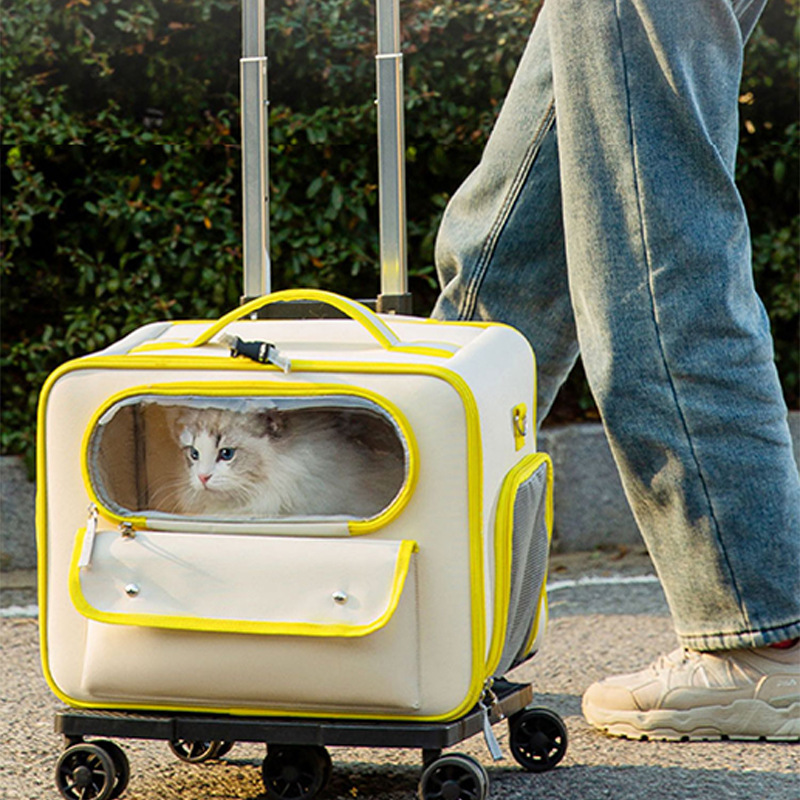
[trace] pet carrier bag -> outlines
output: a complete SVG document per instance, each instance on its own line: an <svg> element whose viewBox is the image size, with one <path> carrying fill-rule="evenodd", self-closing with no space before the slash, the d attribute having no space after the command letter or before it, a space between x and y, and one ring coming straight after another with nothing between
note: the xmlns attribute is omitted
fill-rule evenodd
<svg viewBox="0 0 800 800"><path fill-rule="evenodd" d="M501 324L434 322L399 313L376 313L365 305L318 289L268 292L264 157L252 159L251 130L263 154L265 83L262 4L245 2L244 118L256 100L256 123L243 119L245 188L255 172L257 209L245 203L246 294L267 291L216 321L194 320L148 324L102 351L67 363L48 378L40 400L37 514L42 652L45 675L54 692L71 707L57 718L70 746L59 761L56 782L65 797L107 798L121 794L120 750L83 742L84 735L142 736L180 741L249 739L280 742L311 746L313 782L298 794L284 794L264 773L270 797L312 797L323 781L319 744L350 743L420 746L430 754L481 729L491 738L491 721L524 711L531 687L504 688L501 677L537 650L546 624L545 580L552 515L552 476L549 458L535 449L535 363L524 336ZM401 311L405 302L403 166L381 154L381 180L395 186L381 206L383 296L378 308ZM379 34L378 91L396 96L401 82L396 4L379 3ZM533 752L526 726L516 724L517 755L531 769L550 768L563 754L566 736L559 719L549 747ZM402 151L402 120L381 118L381 153ZM469 761L438 766L466 771L486 794L485 771ZM263 32L248 53L252 19Z"/></svg>

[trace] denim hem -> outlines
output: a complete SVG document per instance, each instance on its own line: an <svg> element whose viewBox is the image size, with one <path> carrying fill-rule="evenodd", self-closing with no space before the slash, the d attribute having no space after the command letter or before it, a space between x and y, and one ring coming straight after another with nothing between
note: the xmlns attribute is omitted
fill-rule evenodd
<svg viewBox="0 0 800 800"><path fill-rule="evenodd" d="M700 651L709 651L743 649L752 649L762 647L800 637L800 620L771 628L727 633L696 635L679 635L680 644L689 649Z"/></svg>

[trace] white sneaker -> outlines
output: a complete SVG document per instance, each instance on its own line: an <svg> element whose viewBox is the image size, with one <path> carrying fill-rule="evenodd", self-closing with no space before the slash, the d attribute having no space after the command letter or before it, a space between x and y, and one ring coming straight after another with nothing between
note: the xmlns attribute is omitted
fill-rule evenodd
<svg viewBox="0 0 800 800"><path fill-rule="evenodd" d="M636 673L607 678L590 686L583 697L583 714L591 725L611 735L637 739L700 740L719 739L793 741L800 740L800 642L787 649L768 648L703 653L680 649L662 657L647 669Z"/></svg>

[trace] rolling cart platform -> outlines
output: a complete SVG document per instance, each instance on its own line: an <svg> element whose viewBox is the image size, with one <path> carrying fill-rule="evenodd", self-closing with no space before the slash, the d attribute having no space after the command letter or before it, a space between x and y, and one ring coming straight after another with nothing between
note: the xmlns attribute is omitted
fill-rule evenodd
<svg viewBox="0 0 800 800"><path fill-rule="evenodd" d="M488 777L482 764L465 754L441 752L478 733L483 733L495 758L502 757L490 726L508 718L511 754L525 770L540 773L553 768L562 759L567 747L567 731L560 717L548 709L529 707L533 697L532 685L497 680L490 695L463 717L443 723L392 722L385 721L235 716L220 714L176 714L68 708L55 713L55 730L64 736L66 747L58 761L55 778L58 789L66 800L112 800L123 795L130 773L124 750L113 741L103 739L88 741L83 737L131 738L166 741L174 754L185 762L197 764L223 756L238 742L260 742L268 746L261 770L268 799L275 800L311 800L325 787L331 772L331 759L326 746L421 748L424 768L419 784L419 797L424 800L443 797L455 800L484 800L488 795Z"/></svg>

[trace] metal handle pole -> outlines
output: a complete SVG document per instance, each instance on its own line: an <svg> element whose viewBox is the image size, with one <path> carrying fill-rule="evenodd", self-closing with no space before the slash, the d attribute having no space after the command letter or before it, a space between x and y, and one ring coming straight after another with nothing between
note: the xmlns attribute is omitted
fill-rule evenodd
<svg viewBox="0 0 800 800"><path fill-rule="evenodd" d="M405 175L405 148L403 82L403 58L400 47L399 0L376 0L377 53L376 61L378 126L379 192L379 223L381 278L380 310L410 311L410 297L407 292L407 249Z"/></svg>
<svg viewBox="0 0 800 800"><path fill-rule="evenodd" d="M269 226L267 61L265 42L265 0L242 0L242 56L240 63L242 154L244 296L251 298L270 293Z"/></svg>

